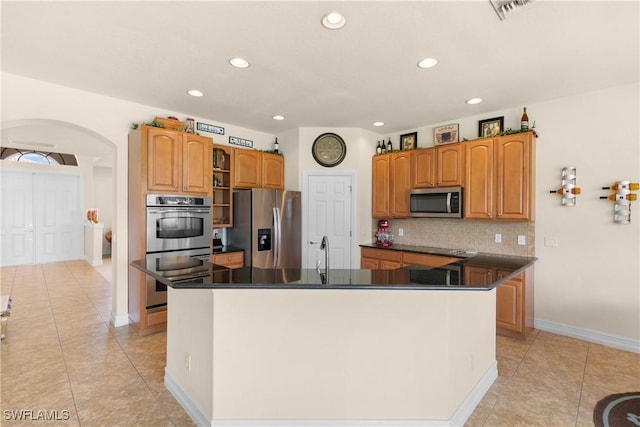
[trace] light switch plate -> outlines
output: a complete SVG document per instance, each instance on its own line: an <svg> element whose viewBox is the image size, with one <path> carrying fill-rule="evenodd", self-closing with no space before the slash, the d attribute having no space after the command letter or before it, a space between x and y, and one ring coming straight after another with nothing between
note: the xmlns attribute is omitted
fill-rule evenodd
<svg viewBox="0 0 640 427"><path fill-rule="evenodd" d="M518 235L517 240L518 245L526 245L526 236L524 235Z"/></svg>
<svg viewBox="0 0 640 427"><path fill-rule="evenodd" d="M501 243L502 238L501 234L495 234L495 242L497 243Z"/></svg>

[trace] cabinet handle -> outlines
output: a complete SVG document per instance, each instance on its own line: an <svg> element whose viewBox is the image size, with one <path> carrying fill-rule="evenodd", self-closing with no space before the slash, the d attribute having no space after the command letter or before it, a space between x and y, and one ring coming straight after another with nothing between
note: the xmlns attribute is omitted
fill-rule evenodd
<svg viewBox="0 0 640 427"><path fill-rule="evenodd" d="M233 259L230 257L228 257L227 260L230 261Z"/></svg>

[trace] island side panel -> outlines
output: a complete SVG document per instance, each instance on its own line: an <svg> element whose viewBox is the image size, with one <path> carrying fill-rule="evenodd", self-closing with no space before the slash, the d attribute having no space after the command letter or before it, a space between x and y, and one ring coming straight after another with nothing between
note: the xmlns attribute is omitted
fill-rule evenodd
<svg viewBox="0 0 640 427"><path fill-rule="evenodd" d="M347 420L448 420L464 397L495 362L495 301L494 291L306 290L215 290L213 317L213 420L322 419Z"/></svg>
<svg viewBox="0 0 640 427"><path fill-rule="evenodd" d="M204 418L211 419L213 412L213 403L212 399L213 387L213 305L214 292L210 289L198 289L178 290L168 287L167 352L165 375L165 383L188 413L200 421ZM193 411L188 409L189 405L196 405L197 410ZM182 398L187 398L186 406ZM175 390L176 384L179 389Z"/></svg>

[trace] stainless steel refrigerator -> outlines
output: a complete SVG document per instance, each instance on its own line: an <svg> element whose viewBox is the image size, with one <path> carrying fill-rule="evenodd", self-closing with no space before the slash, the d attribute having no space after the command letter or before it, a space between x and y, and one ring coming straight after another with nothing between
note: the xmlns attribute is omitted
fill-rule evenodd
<svg viewBox="0 0 640 427"><path fill-rule="evenodd" d="M301 268L301 193L296 191L261 189L235 190L233 196L233 227L228 230L228 244L244 250L245 265L263 268L290 268L297 269Z"/></svg>

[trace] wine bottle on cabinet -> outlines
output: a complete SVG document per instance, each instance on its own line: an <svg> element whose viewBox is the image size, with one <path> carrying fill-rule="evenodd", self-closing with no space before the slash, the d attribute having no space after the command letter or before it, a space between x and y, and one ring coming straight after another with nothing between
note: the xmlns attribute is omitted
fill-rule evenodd
<svg viewBox="0 0 640 427"><path fill-rule="evenodd" d="M523 113L521 119L521 130L525 131L529 129L529 121L526 109L526 107L523 108Z"/></svg>
<svg viewBox="0 0 640 427"><path fill-rule="evenodd" d="M278 139L276 136L275 141L273 147L273 152L275 153L279 153L279 146Z"/></svg>
<svg viewBox="0 0 640 427"><path fill-rule="evenodd" d="M380 154L382 153L382 149L381 142L378 140L376 148L376 154Z"/></svg>
<svg viewBox="0 0 640 427"><path fill-rule="evenodd" d="M392 145L391 139L389 137L387 144L387 152L391 153L393 148Z"/></svg>

